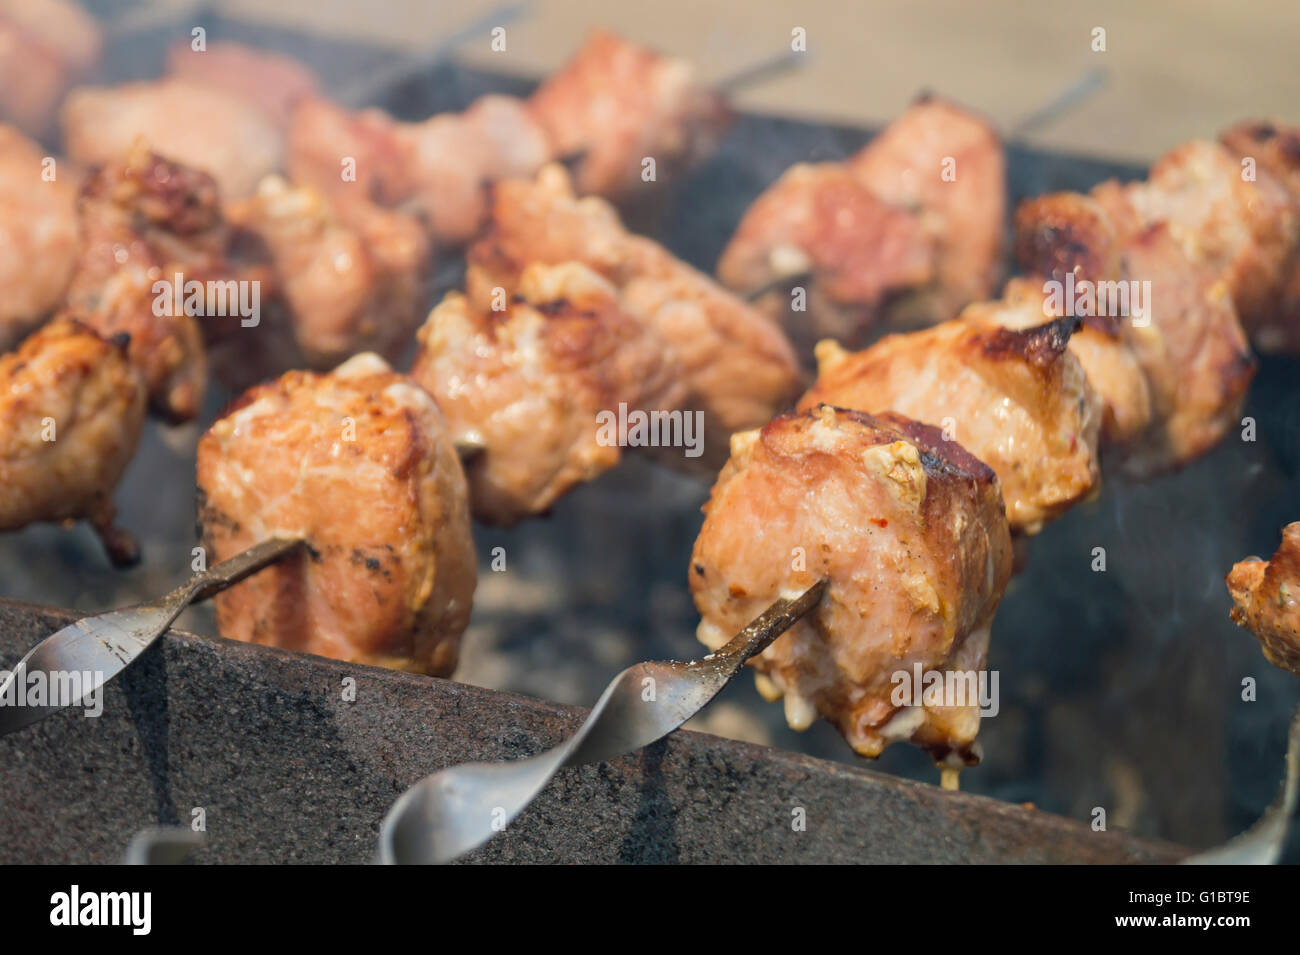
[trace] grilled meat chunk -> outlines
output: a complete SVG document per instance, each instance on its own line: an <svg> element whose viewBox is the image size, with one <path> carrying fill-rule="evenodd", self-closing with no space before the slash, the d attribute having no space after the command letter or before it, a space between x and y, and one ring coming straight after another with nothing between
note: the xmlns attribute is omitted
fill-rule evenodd
<svg viewBox="0 0 1300 955"><path fill-rule="evenodd" d="M1271 560L1265 561L1255 557L1248 558L1234 565L1226 580L1234 605L1231 611L1231 619L1254 634L1259 640L1266 658L1275 665L1300 676L1300 521L1287 525L1283 530L1281 544Z"/></svg>
<svg viewBox="0 0 1300 955"><path fill-rule="evenodd" d="M1269 121L1249 121L1230 128L1221 135L1220 140L1232 155L1243 163L1248 159L1252 161L1257 181L1273 177L1288 193L1293 217L1300 216L1300 127ZM1292 250L1275 302L1265 296L1264 303L1276 305L1272 311L1263 310L1244 316L1254 344L1263 352L1300 353L1300 240ZM1239 174L1245 175L1244 164ZM1267 189L1261 181L1261 190Z"/></svg>
<svg viewBox="0 0 1300 955"><path fill-rule="evenodd" d="M787 282L807 289L806 309L794 310L786 287L762 296L762 305L780 318L794 341L810 343L825 334L851 345L862 344L881 324L897 327L925 326L953 318L964 304L991 295L1001 272L1002 236L1006 205L1004 155L998 135L984 120L940 99L926 98L910 107L856 155L840 163L800 164L791 168L751 206L719 261L718 274L725 285L747 294Z"/></svg>
<svg viewBox="0 0 1300 955"><path fill-rule="evenodd" d="M79 204L81 251L67 295L68 305L105 338L124 333L130 336L129 354L146 385L151 409L169 422L191 420L199 410L206 385L207 367L197 317L175 307L174 292L179 283L202 282L221 274L227 237L214 182L208 174L167 161L139 143L120 161L101 168L84 187ZM204 294L204 314L210 310Z"/></svg>
<svg viewBox="0 0 1300 955"><path fill-rule="evenodd" d="M1012 544L995 473L934 428L891 414L876 416L821 406L778 417L761 429L734 436L731 456L712 491L691 560L690 585L701 618L697 636L711 649L718 648L777 598L799 593L823 576L830 584L820 605L749 663L759 671L759 690L771 700L784 696L787 722L803 730L819 715L835 724L856 752L874 758L890 742L907 739L927 749L938 763L960 765L977 761L978 701L945 699L943 706L902 706L894 701L900 672L911 680L915 666L927 673L975 674L984 669L992 618L1011 574Z"/></svg>
<svg viewBox="0 0 1300 955"><path fill-rule="evenodd" d="M283 371L297 364L324 371L361 352L373 350L392 362L402 354L421 318L431 255L428 239L418 222L404 214L375 205L354 194L340 194L331 201L310 187L292 185L277 175L264 180L255 196L227 207L227 216L236 228L259 238L267 254L280 303L301 360L277 369ZM229 356L238 363L237 352Z"/></svg>
<svg viewBox="0 0 1300 955"><path fill-rule="evenodd" d="M549 165L532 181L505 181L494 187L490 227L467 253L472 266L466 291L476 307L487 309L495 289L515 289L526 265L580 262L610 280L619 289L624 310L649 324L672 351L688 390L683 409L702 411L705 430L703 465L715 466L724 459L730 434L763 423L795 396L802 380L793 351L776 323L655 243L627 232L610 204L595 197L576 199L564 169Z"/></svg>
<svg viewBox="0 0 1300 955"><path fill-rule="evenodd" d="M86 325L62 315L29 336L17 350L0 355L0 530L14 530L39 521L66 522L85 519L96 529L114 565L129 565L139 558L134 539L114 526L113 492L139 441L145 410L145 390L120 341L107 341Z"/></svg>
<svg viewBox="0 0 1300 955"><path fill-rule="evenodd" d="M1016 213L1017 254L1026 269L1053 280L1095 290L1093 305L1074 309L1095 332L1075 352L1107 402L1105 440L1116 449L1126 470L1141 477L1184 465L1214 447L1235 421L1256 366L1236 311L1222 264L1205 256L1192 259L1175 226L1164 220L1147 223L1132 199L1132 187L1106 182L1087 196L1059 194L1025 202ZM1121 350L1130 353L1146 380L1147 408ZM1136 314L1137 295L1143 300L1142 315Z"/></svg>
<svg viewBox="0 0 1300 955"><path fill-rule="evenodd" d="M226 637L370 664L445 676L455 669L459 640L469 620L476 570L463 473L438 408L428 394L373 355L363 353L327 375L296 371L247 392L201 437L197 460L201 527L210 562L225 559L275 535L305 538L308 550L278 563L215 598L219 630Z"/></svg>
<svg viewBox="0 0 1300 955"><path fill-rule="evenodd" d="M61 117L64 142L70 156L81 164L94 165L118 162L140 139L169 160L210 174L220 186L222 198L228 200L250 196L263 177L281 167L284 150L283 135L257 104L210 83L182 77L168 77L160 80L109 87L84 87L73 91L65 102Z"/></svg>
<svg viewBox="0 0 1300 955"><path fill-rule="evenodd" d="M0 352L14 346L24 335L52 313L63 299L78 255L77 186L75 173L63 162L52 166L53 179L46 179L46 157L39 147L11 127L0 126Z"/></svg>
<svg viewBox="0 0 1300 955"><path fill-rule="evenodd" d="M419 123L399 123L377 109L354 114L320 98L304 101L295 113L289 131L289 168L294 181L311 184L328 195L358 192L374 202L418 214L438 241L455 244L467 242L479 231L487 214L487 184L503 178L532 175L551 155L543 132L530 117L521 101L508 96L490 95L479 99L463 112L438 115Z"/></svg>
<svg viewBox="0 0 1300 955"><path fill-rule="evenodd" d="M618 414L620 404L639 411L672 410L681 402L682 387L670 353L650 326L623 313L615 287L579 262L550 266L532 266L524 271L513 300L501 311L474 309L465 297L453 293L432 311L419 333L419 349L411 375L434 396L447 418L452 440L465 452L473 514L485 523L506 524L546 511L562 494L613 466L620 459L620 446L599 428L601 414Z"/></svg>
<svg viewBox="0 0 1300 955"><path fill-rule="evenodd" d="M714 153L732 118L723 97L701 84L691 64L632 43L606 30L595 30L568 63L540 85L528 102L529 113L546 133L555 158L572 158L579 193L620 199L642 186L643 159L650 157L656 162L656 182Z"/></svg>
<svg viewBox="0 0 1300 955"><path fill-rule="evenodd" d="M717 273L723 284L746 295L764 290L756 301L766 312L787 316L784 326L801 353L807 353L816 340L830 336L849 344L860 344L870 330L886 320L883 313L892 297L930 282L936 275L936 249L919 216L908 208L886 201L862 183L845 163L800 164L791 167L750 206L719 261ZM806 312L790 310L790 296L795 285L807 291Z"/></svg>
<svg viewBox="0 0 1300 955"><path fill-rule="evenodd" d="M988 297L993 292L1002 271L1003 231L1006 212L1005 157L999 135L985 119L940 98L925 97L901 114L847 163L857 178L878 195L892 203L915 210L936 247L936 285L922 291L927 305L897 320L928 324L951 317L966 303Z"/></svg>
<svg viewBox="0 0 1300 955"><path fill-rule="evenodd" d="M1097 489L1100 481L1097 447L1102 408L1079 363L1066 348L1077 322L1065 319L1012 331L998 313L1018 307L1032 310L1030 301L1019 303L997 302L968 306L961 318L925 330L886 337L864 351L849 353L830 340L818 344L819 376L798 407L807 409L823 404L875 413L891 410L936 427L947 441L955 441L997 473L1009 523L1016 532L1031 534Z"/></svg>

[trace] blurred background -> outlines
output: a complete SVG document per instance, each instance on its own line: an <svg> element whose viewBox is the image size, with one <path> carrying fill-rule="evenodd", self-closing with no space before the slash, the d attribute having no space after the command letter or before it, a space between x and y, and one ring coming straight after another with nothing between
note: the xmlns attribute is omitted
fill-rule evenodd
<svg viewBox="0 0 1300 955"><path fill-rule="evenodd" d="M1231 5L1210 0L1068 3L958 2L861 3L662 0L640 5L540 0L507 24L507 50L494 54L485 29L457 45L453 61L429 64L384 86L375 102L406 119L464 106L481 91L520 92L568 58L591 26L605 26L698 63L706 78L724 78L787 48L795 26L807 30L808 63L738 95L743 118L716 159L697 170L662 218L658 239L708 271L746 205L791 162L848 155L924 89L948 95L1011 129L1069 89L1091 92L1010 146L1012 200L1052 189L1086 189L1107 176L1140 177L1143 165L1174 145L1256 115L1300 120L1295 51L1300 45L1300 4L1283 0ZM1300 681L1266 664L1253 638L1230 623L1223 577L1236 559L1274 552L1281 524L1300 518L1300 365L1281 359L1265 361L1245 412L1258 420L1258 441L1233 440L1182 473L1140 486L1115 481L1033 541L1028 569L1014 581L995 624L990 664L1001 672L1001 713L981 730L986 763L962 775L963 788L1088 821L1094 807L1106 807L1110 825L1203 848L1249 826L1274 796L1281 772L1286 724L1300 697ZM505 546L506 572L483 567L458 680L588 706L616 671L642 658L698 656L685 567L709 485L634 460L563 500L552 515L509 532L475 529L481 557ZM166 47L202 24L210 37L269 46L302 57L335 86L385 70L400 51L419 55L500 7L489 0L449 3L386 0L364 4L310 0L127 3L98 0L86 4L111 30L102 81L157 76ZM227 396L217 394L199 425L167 430L152 422L121 491L121 523L142 536L146 563L127 573L111 571L89 531L38 527L0 538L0 594L91 611L162 592L186 575L194 542L193 446ZM693 727L862 765L827 724L796 735L742 678ZM934 782L938 775L921 753L896 745L873 768ZM210 611L199 607L182 620L189 629L215 633ZM1108 549L1107 572L1089 569L1096 546ZM1246 679L1258 683L1255 702L1241 699ZM1096 28L1105 29L1106 52L1092 51Z"/></svg>
<svg viewBox="0 0 1300 955"><path fill-rule="evenodd" d="M1284 0L1226 3L1221 0L1094 0L1090 3L944 0L772 2L768 0L658 0L652 3L593 3L582 0L541 0L509 27L507 51L491 53L487 37L464 45L459 56L478 66L537 78L560 66L583 31L600 24L697 62L706 77L727 77L787 42L794 26L807 30L810 66L739 94L740 108L877 126L895 116L919 91L929 89L958 98L1009 127L1090 70L1103 67L1109 75L1107 86L1062 121L1031 136L1033 145L1119 159L1149 160L1180 141L1204 135L1248 114L1285 115L1296 106L1298 80L1294 54L1300 34L1300 4ZM362 5L314 0L229 0L221 8L245 18L331 35L368 39L405 48L417 47L500 6L492 0L386 0ZM1106 29L1106 52L1092 51L1092 30Z"/></svg>

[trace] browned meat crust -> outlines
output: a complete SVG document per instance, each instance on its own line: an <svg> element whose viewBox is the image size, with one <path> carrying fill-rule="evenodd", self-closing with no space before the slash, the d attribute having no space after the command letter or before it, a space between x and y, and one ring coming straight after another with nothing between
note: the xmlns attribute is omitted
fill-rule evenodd
<svg viewBox="0 0 1300 955"><path fill-rule="evenodd" d="M84 518L97 530L114 564L132 564L139 556L134 540L114 527L113 492L137 445L145 412L145 388L127 357L124 342L104 340L87 325L63 315L29 336L18 349L0 356L0 530L14 530L37 521L70 522Z"/></svg>
<svg viewBox="0 0 1300 955"><path fill-rule="evenodd" d="M296 371L246 392L204 435L198 446L197 470L203 538L210 562L222 560L274 535L303 537L309 552L282 561L216 597L218 623L222 636L377 665L446 676L455 667L459 641L469 619L476 569L463 473L434 400L406 377L394 373L375 355L357 356L328 375Z"/></svg>
<svg viewBox="0 0 1300 955"><path fill-rule="evenodd" d="M514 290L526 265L580 262L617 286L623 309L651 326L672 352L688 390L684 408L704 413L705 443L700 465L715 467L725 458L728 437L736 431L760 425L794 398L802 382L792 348L776 323L655 243L627 232L611 205L597 197L575 198L567 173L557 165L545 167L534 181L504 181L492 188L491 222L483 237L470 248L467 294L477 308L488 309L494 289Z"/></svg>
<svg viewBox="0 0 1300 955"><path fill-rule="evenodd" d="M467 451L466 467L474 516L487 523L510 525L525 517L545 512L562 494L613 466L620 458L620 446L601 433L598 415L617 412L621 403L634 410L675 409L683 397L680 375L669 351L652 328L623 311L615 286L578 262L554 266L535 265L524 271L516 294L502 311L476 310L464 296L452 294L433 310L419 333L420 348L411 375L434 396L446 417L453 442Z"/></svg>
<svg viewBox="0 0 1300 955"><path fill-rule="evenodd" d="M989 627L1011 572L1012 545L994 472L936 430L896 415L875 416L823 406L777 417L760 430L735 435L730 459L713 488L691 561L690 584L701 618L699 640L715 650L778 597L798 593L823 576L830 586L819 607L753 660L760 689L770 700L783 696L789 725L803 730L819 715L835 724L858 754L876 757L888 743L906 738L930 751L936 761L958 765L977 761L978 704L904 707L893 701L897 672L926 671L978 673L985 665Z"/></svg>
<svg viewBox="0 0 1300 955"><path fill-rule="evenodd" d="M1300 676L1300 522L1288 524L1283 530L1281 544L1270 561L1250 557L1234 565L1226 580L1234 605L1231 611L1231 619L1254 634L1259 640L1266 658L1275 665Z"/></svg>
<svg viewBox="0 0 1300 955"><path fill-rule="evenodd" d="M1096 490L1100 483L1097 449L1102 404L1067 345L1079 321L1064 318L1031 327L1027 323L1044 319L1040 301L1024 298L969 306L960 319L917 332L888 336L862 352L848 353L829 340L818 344L819 376L811 389L799 402L800 409L826 404L876 413L891 410L938 427L948 439L959 443L997 473L1012 529L1029 534Z"/></svg>
<svg viewBox="0 0 1300 955"><path fill-rule="evenodd" d="M203 282L221 273L227 234L221 214L215 181L205 173L168 161L139 143L120 161L101 168L84 187L79 206L81 241L80 255L66 300L91 327L108 338L123 333L130 335L129 354L147 386L151 409L168 421L185 421L197 415L206 385L207 369L197 318L171 308L156 308L156 282L176 283L175 277Z"/></svg>

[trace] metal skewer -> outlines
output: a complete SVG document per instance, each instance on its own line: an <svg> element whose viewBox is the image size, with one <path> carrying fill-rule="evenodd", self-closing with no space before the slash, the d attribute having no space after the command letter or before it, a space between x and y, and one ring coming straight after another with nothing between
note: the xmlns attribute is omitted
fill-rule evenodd
<svg viewBox="0 0 1300 955"><path fill-rule="evenodd" d="M765 81L773 77L805 65L808 53L788 49L767 59L744 68L713 84L713 88L719 93L730 94Z"/></svg>
<svg viewBox="0 0 1300 955"><path fill-rule="evenodd" d="M698 662L645 662L626 669L611 682L575 735L560 745L530 758L492 763L469 763L447 768L422 779L403 794L386 815L381 828L377 861L389 864L446 863L484 843L519 814L562 767L606 761L641 748L671 733L698 712L730 681L746 661L763 650L820 602L828 582L821 580L795 599L780 599L726 645Z"/></svg>
<svg viewBox="0 0 1300 955"><path fill-rule="evenodd" d="M0 687L0 737L34 723L65 707L78 705L137 659L170 625L187 606L215 594L297 549L304 542L298 539L270 538L194 577L157 601L85 618L59 630L27 653ZM73 686L79 691L70 699L51 700L45 694L41 705L25 705L23 684L36 674L43 674L46 687ZM64 678L72 673L84 677L75 684Z"/></svg>
<svg viewBox="0 0 1300 955"><path fill-rule="evenodd" d="M398 58L385 67L351 82L338 91L337 100L350 107L355 108L373 104L379 94L394 87L404 80L429 69L468 41L481 37L490 29L513 21L529 11L531 3L525 2L510 3L497 7L445 37L439 38L431 47L408 56Z"/></svg>

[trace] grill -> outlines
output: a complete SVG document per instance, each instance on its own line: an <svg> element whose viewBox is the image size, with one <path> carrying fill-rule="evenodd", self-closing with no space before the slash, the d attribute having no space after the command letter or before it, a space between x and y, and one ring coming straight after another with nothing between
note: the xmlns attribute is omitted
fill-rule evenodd
<svg viewBox="0 0 1300 955"><path fill-rule="evenodd" d="M1246 553L1271 553L1299 495L1300 395L1293 361L1264 359L1244 413L1256 419L1256 441L1233 440L1179 474L1141 485L1111 479L1096 502L1080 506L1031 542L1028 568L1014 580L995 622L989 666L1000 671L1001 712L981 729L985 763L963 775L960 796L908 781L936 779L924 754L896 746L868 771L826 724L795 735L742 678L693 726L770 743L770 748L685 732L615 764L565 772L505 835L470 857L482 861L1157 861L1222 840L1251 824L1274 796L1288 719L1300 696L1296 681L1265 663L1253 639L1229 623L1223 574ZM66 712L0 744L7 807L0 814L1 861L116 861L137 828L187 821L193 808L205 808L210 838L200 861L366 861L383 813L407 784L449 762L528 755L560 740L615 671L641 659L699 656L685 571L709 485L631 460L561 501L550 516L507 531L475 527L481 581L455 684L176 632L111 687L100 720ZM135 571L113 572L89 531L35 527L0 539L0 590L22 601L90 612L160 594L188 573L194 531L193 454L198 425L165 431L152 421L118 495L121 524L139 535L146 559ZM749 201L794 161L842 158L868 140L872 130L742 114L719 154L676 186L671 200L628 221L708 272ZM206 16L207 37L278 49L307 61L335 90L393 60L389 50ZM482 92L527 93L531 82L443 62L394 82L375 103L408 120L463 107ZM1010 146L1011 199L1141 175L1142 169ZM194 22L120 36L109 45L102 81L158 76L166 46ZM68 619L68 613L0 600L0 664L8 665ZM179 626L197 633L217 632L209 607L188 611ZM814 822L792 839L791 810L800 805ZM1088 828L1094 807L1106 808L1110 834ZM343 677L358 680L358 704L340 701ZM493 572L487 557L503 546L507 570ZM1257 680L1256 702L1242 701L1242 680ZM1106 572L1091 570L1095 547L1106 548ZM212 394L202 424L231 396ZM1287 858L1300 859L1300 840L1293 836Z"/></svg>

